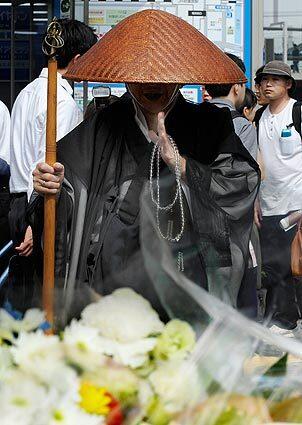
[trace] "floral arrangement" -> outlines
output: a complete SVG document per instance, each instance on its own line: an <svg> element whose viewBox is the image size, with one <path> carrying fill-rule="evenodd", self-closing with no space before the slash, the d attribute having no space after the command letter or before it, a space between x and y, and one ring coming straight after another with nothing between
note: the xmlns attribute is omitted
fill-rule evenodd
<svg viewBox="0 0 302 425"><path fill-rule="evenodd" d="M193 403L199 385L196 374L187 374L186 359L195 346L195 335L190 325L179 320L173 320L164 325L147 300L130 289L122 288L83 309L80 320L73 320L60 335L46 335L43 331L45 320L43 312L36 309L28 310L22 319L16 318L4 309L0 309L0 409L1 425L118 425L122 424L141 425L162 425L170 423L185 407Z"/></svg>
<svg viewBox="0 0 302 425"><path fill-rule="evenodd" d="M286 363L283 359L266 374L265 386L272 380L273 385L249 395L230 393L221 390L218 383L209 387L206 376L202 376L198 367L198 359L192 362L192 353L196 345L194 331L188 323L178 320L172 320L166 324L161 321L149 302L129 288L122 288L83 309L80 320L73 320L60 335L46 335L43 330L45 326L44 313L36 309L28 310L23 317L15 317L15 313L0 309L0 411L1 425L260 425L272 423L302 423L302 399L300 390L289 393L281 399L269 400L275 385L275 373L280 374L280 363L284 374Z"/></svg>

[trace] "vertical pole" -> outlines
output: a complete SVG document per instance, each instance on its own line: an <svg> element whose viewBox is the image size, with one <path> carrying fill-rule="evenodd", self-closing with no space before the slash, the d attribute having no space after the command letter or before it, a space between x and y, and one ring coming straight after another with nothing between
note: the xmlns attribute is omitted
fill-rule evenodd
<svg viewBox="0 0 302 425"><path fill-rule="evenodd" d="M245 0L244 7L244 34L243 38L244 42L244 61L246 68L246 73L248 80L248 85L251 86L252 78L252 71L251 67L252 61L252 4L251 0Z"/></svg>
<svg viewBox="0 0 302 425"><path fill-rule="evenodd" d="M30 0L29 4L30 10L30 21L29 26L30 24L29 30L30 34L29 35L29 81L30 83L33 79L33 24L34 12L33 14L34 5L33 0Z"/></svg>
<svg viewBox="0 0 302 425"><path fill-rule="evenodd" d="M55 255L55 247L56 195L46 195L44 201L44 252L43 275L43 305L47 320L52 326L54 319L54 277ZM57 100L57 63L55 57L51 57L48 62L48 81L47 104L46 144L46 163L52 166L56 161L56 134Z"/></svg>
<svg viewBox="0 0 302 425"><path fill-rule="evenodd" d="M288 27L286 23L287 22L283 22L283 62L285 62L286 64L288 57L287 51L288 49Z"/></svg>
<svg viewBox="0 0 302 425"><path fill-rule="evenodd" d="M264 4L264 0L253 0L252 3L252 32L251 30L252 36L252 76L254 76L256 71L259 67L263 65L264 59Z"/></svg>
<svg viewBox="0 0 302 425"><path fill-rule="evenodd" d="M84 81L86 82L83 82L83 112L84 110L84 113L88 103L88 82ZM89 0L84 0L84 23L87 25L89 25Z"/></svg>
<svg viewBox="0 0 302 425"><path fill-rule="evenodd" d="M56 161L56 141L57 119L57 62L55 56L58 50L64 46L64 41L61 36L62 29L55 17L48 27L46 36L43 42L42 49L44 53L49 57L48 64L48 78L47 101L46 143L46 163L53 166ZM43 307L48 321L53 327L54 319L54 281L55 275L54 271L55 263L55 234L56 212L56 195L46 195L44 199L44 247L43 270Z"/></svg>
<svg viewBox="0 0 302 425"><path fill-rule="evenodd" d="M278 23L279 19L279 0L274 0L273 3L273 23Z"/></svg>
<svg viewBox="0 0 302 425"><path fill-rule="evenodd" d="M15 34L14 35L15 29L15 6L14 1L12 1L11 12L11 31L10 35L11 37L11 44L10 42L11 47L10 58L10 101L11 109L12 109L15 98L15 42L14 38Z"/></svg>

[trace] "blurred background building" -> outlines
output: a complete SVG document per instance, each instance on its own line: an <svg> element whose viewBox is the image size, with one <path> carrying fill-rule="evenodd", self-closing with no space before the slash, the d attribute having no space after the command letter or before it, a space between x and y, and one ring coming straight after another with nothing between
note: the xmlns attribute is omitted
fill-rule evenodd
<svg viewBox="0 0 302 425"><path fill-rule="evenodd" d="M0 1L0 98L10 108L19 92L30 81L37 77L44 64L41 49L41 41L48 22L54 16L75 18L86 22L95 28L100 37L125 17L140 10L148 8L158 8L177 15L185 19L206 35L224 50L241 56L245 62L250 83L255 70L265 62L274 59L282 59L291 65L298 83L298 97L300 97L300 82L302 78L302 0L129 0L12 0L10 1ZM93 82L85 85L75 84L75 98L84 107L91 96ZM194 101L201 101L201 89L197 86L184 87L185 96ZM111 85L112 94L122 95L124 89L123 85Z"/></svg>
<svg viewBox="0 0 302 425"><path fill-rule="evenodd" d="M264 61L276 59L285 61L291 66L294 76L298 81L298 95L301 99L302 94L301 90L302 70L302 1L298 0L265 0L263 4L264 47Z"/></svg>

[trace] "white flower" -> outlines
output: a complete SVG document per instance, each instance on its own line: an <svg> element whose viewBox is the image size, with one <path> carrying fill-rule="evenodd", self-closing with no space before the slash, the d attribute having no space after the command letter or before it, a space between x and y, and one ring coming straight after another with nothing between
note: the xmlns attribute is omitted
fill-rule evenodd
<svg viewBox="0 0 302 425"><path fill-rule="evenodd" d="M18 337L14 342L14 345L11 350L15 363L24 371L32 374L42 380L47 380L53 372L54 367L57 367L60 361L63 365L64 355L61 344L57 335L45 335L41 330L34 333L27 333L21 332Z"/></svg>
<svg viewBox="0 0 302 425"><path fill-rule="evenodd" d="M65 329L64 334L63 346L66 356L69 360L71 362L82 368L83 370L92 371L101 366L104 362L104 357L102 354L102 349L101 340L97 329L83 325L83 324L73 320L70 326Z"/></svg>
<svg viewBox="0 0 302 425"><path fill-rule="evenodd" d="M14 425L31 425L39 423L36 420L43 408L47 399L47 394L45 388L32 379L30 376L18 370L13 370L0 385L0 410L1 424Z"/></svg>
<svg viewBox="0 0 302 425"><path fill-rule="evenodd" d="M10 350L10 348L6 346L0 346L0 381L6 377L10 370L13 364L12 363L12 356Z"/></svg>
<svg viewBox="0 0 302 425"><path fill-rule="evenodd" d="M110 295L103 297L97 302L86 307L82 313L82 320L86 325L96 327L104 337L124 343L133 342L160 333L165 325L160 320L158 315L152 308L149 302L130 288L122 288L115 291Z"/></svg>
<svg viewBox="0 0 302 425"><path fill-rule="evenodd" d="M4 341L13 341L14 337L13 332L9 331L7 328L3 327L0 326L0 343Z"/></svg>
<svg viewBox="0 0 302 425"><path fill-rule="evenodd" d="M137 368L143 365L147 362L149 358L148 354L152 351L156 344L156 338L146 338L132 342L126 343L122 343L107 338L101 337L102 348L102 352L107 355L112 356L115 361L125 366L129 366L132 368Z"/></svg>
<svg viewBox="0 0 302 425"><path fill-rule="evenodd" d="M103 416L96 415L92 415L87 413L83 410L76 404L72 403L64 398L60 399L53 399L48 408L40 418L39 425L101 425L105 424Z"/></svg>
<svg viewBox="0 0 302 425"><path fill-rule="evenodd" d="M45 313L37 308L27 310L22 320L18 320L11 316L5 309L0 309L0 328L3 328L9 331L18 333L22 331L28 332L37 329L41 324L45 322Z"/></svg>
<svg viewBox="0 0 302 425"><path fill-rule="evenodd" d="M142 380L140 383L138 397L140 406L145 409L150 403L154 396L154 392L149 382L145 380Z"/></svg>
<svg viewBox="0 0 302 425"><path fill-rule="evenodd" d="M148 377L153 390L159 397L161 402L168 413L174 413L181 412L186 407L193 406L200 399L201 389L198 377L198 372L192 363L185 361L174 361L163 363Z"/></svg>
<svg viewBox="0 0 302 425"><path fill-rule="evenodd" d="M79 378L74 370L66 365L59 362L48 366L49 373L39 373L38 377L49 389L57 394L59 398L63 398L66 400L77 403L80 399L79 392L80 383Z"/></svg>

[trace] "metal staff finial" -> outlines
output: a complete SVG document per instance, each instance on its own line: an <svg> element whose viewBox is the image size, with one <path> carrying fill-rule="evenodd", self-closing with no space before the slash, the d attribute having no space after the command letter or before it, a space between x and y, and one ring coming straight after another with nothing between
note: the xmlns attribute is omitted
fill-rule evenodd
<svg viewBox="0 0 302 425"><path fill-rule="evenodd" d="M62 48L64 45L64 41L62 37L61 36L62 32L62 28L56 17L55 16L48 26L45 38L43 41L42 46L42 50L44 54L50 57L54 56L59 48Z"/></svg>

